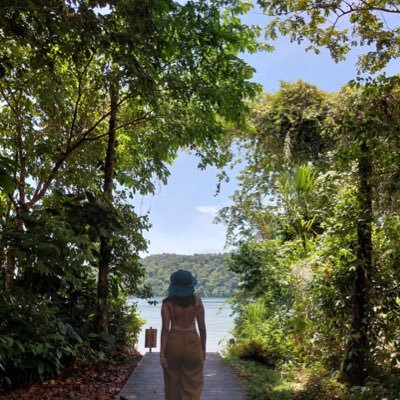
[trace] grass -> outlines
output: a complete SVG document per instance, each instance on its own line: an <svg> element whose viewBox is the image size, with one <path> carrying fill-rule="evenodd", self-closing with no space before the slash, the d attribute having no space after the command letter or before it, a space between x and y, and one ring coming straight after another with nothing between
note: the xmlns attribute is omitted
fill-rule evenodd
<svg viewBox="0 0 400 400"><path fill-rule="evenodd" d="M256 399L287 400L292 399L297 386L296 382L293 378L292 374L287 374L269 369L254 361L246 361L233 357L229 357L227 360L237 373L245 385L247 394L249 399Z"/></svg>
<svg viewBox="0 0 400 400"><path fill-rule="evenodd" d="M255 400L400 400L400 375L396 374L386 376L381 382L374 380L369 381L364 387L349 387L336 381L335 376L327 372L322 366L317 364L310 367L298 366L285 366L279 369L271 369L255 361L243 360L231 354L224 354L225 359L239 375L246 389L248 400Z"/></svg>
<svg viewBox="0 0 400 400"><path fill-rule="evenodd" d="M297 370L285 368L280 370L273 370L255 361L242 360L234 356L227 355L226 360L238 374L245 386L248 399L255 400L290 400L294 399L299 400L309 400L314 399L323 400L337 399L337 397L322 397L322 391L319 383L315 382L311 379L311 374L307 371ZM317 392L317 397L313 396L312 392ZM309 393L304 397L305 392Z"/></svg>

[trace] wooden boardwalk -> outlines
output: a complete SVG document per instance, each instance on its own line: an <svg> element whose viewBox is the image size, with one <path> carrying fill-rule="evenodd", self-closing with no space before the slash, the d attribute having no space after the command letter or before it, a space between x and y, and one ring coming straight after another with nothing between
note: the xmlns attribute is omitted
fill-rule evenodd
<svg viewBox="0 0 400 400"><path fill-rule="evenodd" d="M163 381L162 369L160 365L158 352L152 353L147 352L121 391L116 398L118 400L164 400ZM205 365L205 381L203 393L201 399L204 400L244 400L246 399L244 390L237 377L230 367L224 362L218 353L207 353Z"/></svg>

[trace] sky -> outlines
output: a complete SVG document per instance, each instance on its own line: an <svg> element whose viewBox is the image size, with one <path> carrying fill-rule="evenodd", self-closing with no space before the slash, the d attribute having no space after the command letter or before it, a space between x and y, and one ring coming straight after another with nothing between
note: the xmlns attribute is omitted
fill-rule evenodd
<svg viewBox="0 0 400 400"><path fill-rule="evenodd" d="M148 253L143 255L166 253L186 254L205 253L219 253L227 251L225 247L225 225L212 223L219 208L231 205L230 197L237 187L234 172L230 177L230 182L223 184L221 192L215 197L218 170L211 167L204 170L197 169L198 161L195 156L181 152L170 170L171 174L167 186L159 185L155 196L138 197L135 201L136 210L140 215L148 212L153 227L144 235L149 242ZM357 77L356 65L358 50L352 51L344 61L337 64L331 58L327 50L322 49L318 55L305 51L305 46L292 43L286 38L281 38L273 43L276 49L271 53L242 54L241 57L257 70L252 80L262 84L265 92L274 92L279 89L280 81L294 82L300 79L316 85L320 89L327 91L336 91L349 81ZM252 12L244 18L244 23L265 25L265 17L257 12ZM400 61L394 61L386 69L387 76L400 72Z"/></svg>

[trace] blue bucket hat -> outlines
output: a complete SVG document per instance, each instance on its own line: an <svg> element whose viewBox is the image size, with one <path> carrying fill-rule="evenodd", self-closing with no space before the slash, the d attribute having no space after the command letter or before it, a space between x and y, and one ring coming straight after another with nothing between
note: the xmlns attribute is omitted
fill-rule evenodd
<svg viewBox="0 0 400 400"><path fill-rule="evenodd" d="M183 269L179 269L179 270L171 274L170 278L169 293L172 295L179 297L184 297L192 295L194 292L194 287L197 283L197 279L193 276L191 272Z"/></svg>

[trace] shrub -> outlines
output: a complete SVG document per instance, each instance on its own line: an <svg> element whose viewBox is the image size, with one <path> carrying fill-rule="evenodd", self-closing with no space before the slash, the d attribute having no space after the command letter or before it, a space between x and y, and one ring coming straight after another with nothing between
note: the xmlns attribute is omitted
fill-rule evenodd
<svg viewBox="0 0 400 400"><path fill-rule="evenodd" d="M82 343L82 339L71 325L62 321L58 317L58 309L49 303L51 302L38 295L27 293L18 295L18 302L15 296L1 293L0 330L0 367L3 371L0 383L4 386L20 383L26 380L39 379L59 373L63 364L63 360L76 355L78 346Z"/></svg>
<svg viewBox="0 0 400 400"><path fill-rule="evenodd" d="M260 300L256 300L252 302L241 307L235 322L234 334L237 340L234 350L237 356L246 359L256 360L268 365L274 365L280 360L284 360L289 353L293 343L285 318L285 313L277 314L267 317L267 311L264 301Z"/></svg>

